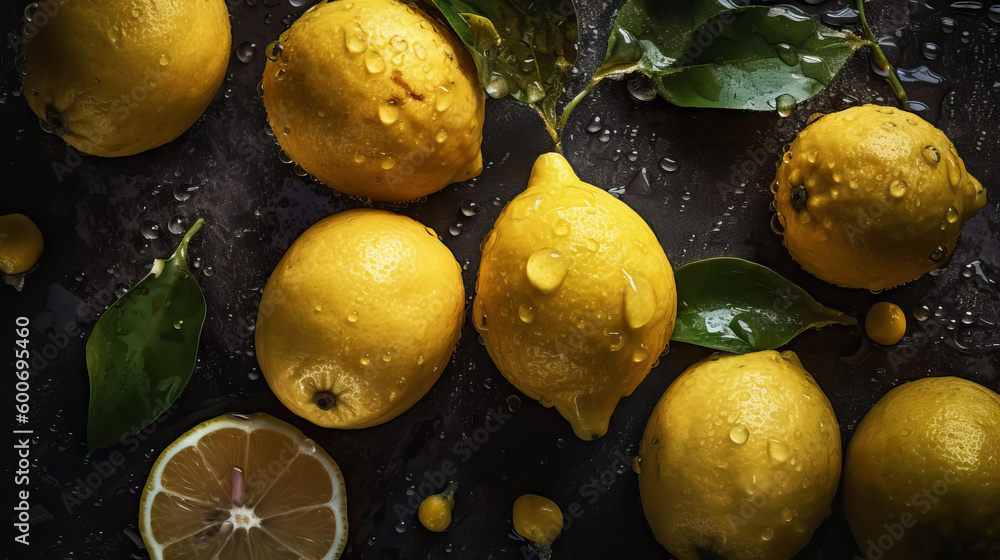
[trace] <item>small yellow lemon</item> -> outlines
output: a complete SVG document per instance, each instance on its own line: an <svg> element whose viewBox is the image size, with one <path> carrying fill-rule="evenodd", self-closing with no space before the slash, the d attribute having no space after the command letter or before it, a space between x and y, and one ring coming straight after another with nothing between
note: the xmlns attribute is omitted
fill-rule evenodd
<svg viewBox="0 0 1000 560"><path fill-rule="evenodd" d="M664 350L672 332L676 314L676 292L671 266L652 230L638 214L606 192L580 181L564 157L552 152L537 158L526 190L507 205L482 244L482 257L471 317L499 371L520 390L547 406L555 406L581 439L591 440L604 434L619 399L630 394L644 378Z"/></svg>
<svg viewBox="0 0 1000 560"><path fill-rule="evenodd" d="M961 558L969 560L994 560L1000 557L1000 395L974 382L954 377L920 379L892 389L872 408L858 427L847 449L844 470L844 506L853 535L865 558L887 560L930 560L940 558Z"/></svg>
<svg viewBox="0 0 1000 560"><path fill-rule="evenodd" d="M427 529L433 532L442 532L447 530L452 522L452 510L455 505L454 496L458 486L457 482L452 482L443 492L429 496L422 501L418 509L418 518L421 524Z"/></svg>
<svg viewBox="0 0 1000 560"><path fill-rule="evenodd" d="M107 0L99 2L72 1L44 2L37 8L33 32L24 45L26 72L22 82L26 100L45 127L82 152L105 157L126 156L152 149L175 139L199 119L222 84L228 63L231 43L229 16L224 0L160 0L145 2L126 0Z"/></svg>
<svg viewBox="0 0 1000 560"><path fill-rule="evenodd" d="M883 345L893 345L899 342L905 334L906 328L905 314L897 305L887 302L878 302L871 307L867 313L864 324L865 331L874 342Z"/></svg>
<svg viewBox="0 0 1000 560"><path fill-rule="evenodd" d="M430 194L452 183L476 177L482 169L481 145L485 98L471 55L444 25L427 16L418 6L393 0L353 0L319 3L304 14L267 49L268 60L263 77L264 99L269 121L282 148L303 169L336 190L381 201L403 201Z"/></svg>
<svg viewBox="0 0 1000 560"><path fill-rule="evenodd" d="M909 282L946 263L954 249L964 222L987 203L984 187L967 172L964 163L945 134L915 114L887 107L866 105L823 116L802 129L784 156L776 177L776 206L786 245L793 259L809 272L822 280L844 287L880 290Z"/></svg>
<svg viewBox="0 0 1000 560"><path fill-rule="evenodd" d="M18 274L28 271L37 261L42 252L44 244L41 232L31 219L22 214L9 214L0 217L0 272L7 275Z"/></svg>
<svg viewBox="0 0 1000 560"><path fill-rule="evenodd" d="M311 226L289 248L270 277L262 296L256 329L256 351L263 375L278 398L296 414L323 427L362 428L389 421L417 402L441 375L459 338L464 315L464 287L459 264L433 231L410 218L379 210L361 209L338 213Z"/></svg>
<svg viewBox="0 0 1000 560"><path fill-rule="evenodd" d="M562 531L564 524L564 518L561 510L555 502L545 497L533 494L526 494L519 497L515 501L512 512L512 520L516 533L532 542L545 547L550 546Z"/></svg>
<svg viewBox="0 0 1000 560"><path fill-rule="evenodd" d="M657 540L679 560L698 560L712 555L729 560L788 560L804 547L828 513L838 485L841 465L840 430L830 402L793 352L764 351L741 356L713 356L687 369L668 388L651 415L640 445L639 488L644 512Z"/></svg>

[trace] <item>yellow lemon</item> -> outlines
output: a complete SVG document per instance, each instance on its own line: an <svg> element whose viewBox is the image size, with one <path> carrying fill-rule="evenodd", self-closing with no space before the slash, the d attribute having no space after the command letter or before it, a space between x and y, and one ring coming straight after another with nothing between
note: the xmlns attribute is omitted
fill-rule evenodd
<svg viewBox="0 0 1000 560"><path fill-rule="evenodd" d="M224 0L158 0L140 3L128 0L109 0L98 2L61 1L41 3L30 26L33 34L24 43L26 73L22 79L25 98L46 129L62 137L69 144L82 152L105 157L126 156L149 150L175 139L198 120L223 82L229 58L231 39L229 16Z"/></svg>
<svg viewBox="0 0 1000 560"><path fill-rule="evenodd" d="M362 428L389 421L417 402L441 375L459 338L464 315L464 287L459 264L433 231L410 218L379 210L361 209L338 213L311 226L290 247L273 272L263 292L256 329L256 350L262 373L278 398L296 414L323 427Z"/></svg>
<svg viewBox="0 0 1000 560"><path fill-rule="evenodd" d="M506 206L482 244L482 256L472 314L475 325L500 372L520 390L547 406L553 406L571 423L577 436L588 440L603 436L619 399L630 394L644 378L668 344L676 316L676 293L672 269L654 233L638 214L606 192L580 181L564 157L552 152L537 158L526 189Z"/></svg>
<svg viewBox="0 0 1000 560"><path fill-rule="evenodd" d="M262 413L252 415L228 414L203 422L180 437L163 451L152 468L141 497L139 516L140 531L152 560L197 560L265 558L271 560L336 560L346 546L348 527L345 483L337 463L321 448L291 425Z"/></svg>
<svg viewBox="0 0 1000 560"><path fill-rule="evenodd" d="M871 307L867 313L864 324L865 331L874 342L883 345L892 345L897 343L905 336L906 326L905 315L900 307L888 302L878 302Z"/></svg>
<svg viewBox="0 0 1000 560"><path fill-rule="evenodd" d="M0 217L0 272L6 275L20 274L29 270L37 261L43 249L44 244L41 232L31 219L22 214L9 214Z"/></svg>
<svg viewBox="0 0 1000 560"><path fill-rule="evenodd" d="M282 148L303 169L336 190L381 201L403 201L430 194L452 183L476 177L482 169L481 146L485 96L469 53L448 28L426 15L418 6L393 0L353 0L319 3L305 13L266 50L268 58L263 78L264 101L269 121Z"/></svg>
<svg viewBox="0 0 1000 560"><path fill-rule="evenodd" d="M526 494L516 498L512 512L512 522L517 534L532 542L544 547L550 546L562 531L564 524L564 516L558 505L553 501L545 497L533 494Z"/></svg>
<svg viewBox="0 0 1000 560"><path fill-rule="evenodd" d="M640 446L639 487L644 513L658 541L679 560L696 560L710 556L732 560L788 560L804 547L827 515L838 486L841 464L841 446L838 422L827 397L792 352L763 351L741 356L715 355L690 367L671 384L651 414Z"/></svg>
<svg viewBox="0 0 1000 560"><path fill-rule="evenodd" d="M954 249L964 222L987 202L984 187L967 172L964 163L945 134L915 114L887 107L866 105L823 116L802 129L784 156L776 177L776 206L786 245L793 259L809 272L822 280L844 287L880 290L909 282L946 263Z"/></svg>
<svg viewBox="0 0 1000 560"><path fill-rule="evenodd" d="M870 560L931 560L939 558L961 558L971 560L994 560L1000 557L1000 395L974 382L954 377L920 379L892 389L870 411L858 427L847 449L844 472L844 506L852 532L863 554Z"/></svg>

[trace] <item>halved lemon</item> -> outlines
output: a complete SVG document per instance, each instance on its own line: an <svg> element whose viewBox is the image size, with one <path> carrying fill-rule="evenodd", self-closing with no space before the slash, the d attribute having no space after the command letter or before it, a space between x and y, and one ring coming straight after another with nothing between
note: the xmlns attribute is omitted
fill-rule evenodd
<svg viewBox="0 0 1000 560"><path fill-rule="evenodd" d="M335 461L322 449L295 427L264 413L251 415L227 414L201 423L171 444L158 458L148 478L140 503L140 530L152 560L252 560L336 560L344 550L347 538L346 492L343 477Z"/></svg>

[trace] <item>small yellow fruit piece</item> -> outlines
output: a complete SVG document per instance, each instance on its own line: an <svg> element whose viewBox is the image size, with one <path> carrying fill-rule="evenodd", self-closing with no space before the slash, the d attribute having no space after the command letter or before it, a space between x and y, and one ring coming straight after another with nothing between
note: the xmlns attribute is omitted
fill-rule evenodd
<svg viewBox="0 0 1000 560"><path fill-rule="evenodd" d="M37 261L43 249L44 244L41 232L35 224L26 216L22 214L9 214L0 217L0 272L7 274L18 274L29 270Z"/></svg>
<svg viewBox="0 0 1000 560"><path fill-rule="evenodd" d="M442 532L448 529L452 521L452 510L454 507L454 493L457 488L458 484L453 481L444 492L429 496L423 500L418 509L418 517L422 525L429 530L435 532Z"/></svg>
<svg viewBox="0 0 1000 560"><path fill-rule="evenodd" d="M899 342L905 334L906 328L906 318L901 308L894 304L886 302L878 302L869 309L865 321L865 330L869 337L875 342L882 345L893 345Z"/></svg>
<svg viewBox="0 0 1000 560"><path fill-rule="evenodd" d="M556 503L549 499L538 495L526 494L519 497L515 502L513 508L513 524L516 532L526 539L543 546L550 546L562 530L564 521L562 512Z"/></svg>
<svg viewBox="0 0 1000 560"><path fill-rule="evenodd" d="M937 558L961 558L965 560L995 560L1000 558L1000 395L978 383L955 377L937 377L921 379L895 387L879 400L858 426L847 449L844 466L843 495L846 518L859 548L866 557L884 560L931 560Z"/></svg>

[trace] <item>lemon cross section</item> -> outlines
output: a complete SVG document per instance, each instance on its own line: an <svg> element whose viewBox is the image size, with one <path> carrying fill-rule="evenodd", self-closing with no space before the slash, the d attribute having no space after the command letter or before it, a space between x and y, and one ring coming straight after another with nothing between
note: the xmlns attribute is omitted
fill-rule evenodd
<svg viewBox="0 0 1000 560"><path fill-rule="evenodd" d="M142 495L140 506L140 530L152 560L194 560L207 559L230 560L260 558L271 560L336 560L344 550L347 538L346 494L344 481L337 463L321 448L291 425L263 413L251 415L228 414L203 422L172 443L155 462Z"/></svg>

